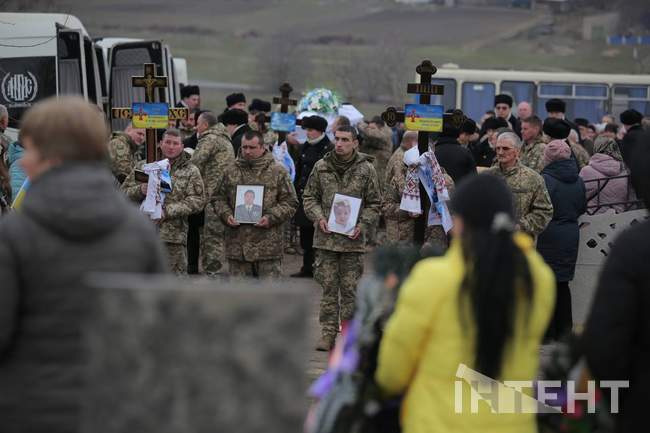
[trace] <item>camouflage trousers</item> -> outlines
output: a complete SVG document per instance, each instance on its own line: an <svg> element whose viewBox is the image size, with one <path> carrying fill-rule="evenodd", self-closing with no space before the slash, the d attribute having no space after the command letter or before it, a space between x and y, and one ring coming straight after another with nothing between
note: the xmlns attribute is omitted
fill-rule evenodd
<svg viewBox="0 0 650 433"><path fill-rule="evenodd" d="M425 239L423 247L430 247L434 249L437 253L442 254L447 250L449 244L448 237L441 225L435 225L433 226L428 226L425 231Z"/></svg>
<svg viewBox="0 0 650 433"><path fill-rule="evenodd" d="M319 319L322 331L322 336L327 339L335 337L339 330L339 323L351 319L354 315L357 284L363 273L364 263L364 253L339 252L317 249L314 267L314 276L316 280L322 287L323 292L320 304Z"/></svg>
<svg viewBox="0 0 650 433"><path fill-rule="evenodd" d="M280 277L282 268L281 259L267 260L261 260L253 262L242 261L238 260L228 259L229 267L229 274L233 276L267 278L267 277L274 278Z"/></svg>
<svg viewBox="0 0 650 433"><path fill-rule="evenodd" d="M225 226L219 217L215 214L213 206L209 205L205 207L205 222L203 228L203 232L201 236L201 260L204 273L208 275L216 274L222 267L224 262L225 240Z"/></svg>
<svg viewBox="0 0 650 433"><path fill-rule="evenodd" d="M386 224L387 238L390 243L407 242L414 242L414 220L399 221L392 219L387 219ZM425 231L425 236L423 248L427 247L432 248L436 253L441 254L447 250L449 244L447 235L441 225L435 225L433 226L428 226Z"/></svg>
<svg viewBox="0 0 650 433"><path fill-rule="evenodd" d="M187 258L186 245L175 243L165 242L165 246L167 251L168 259L171 271L177 275L187 275Z"/></svg>

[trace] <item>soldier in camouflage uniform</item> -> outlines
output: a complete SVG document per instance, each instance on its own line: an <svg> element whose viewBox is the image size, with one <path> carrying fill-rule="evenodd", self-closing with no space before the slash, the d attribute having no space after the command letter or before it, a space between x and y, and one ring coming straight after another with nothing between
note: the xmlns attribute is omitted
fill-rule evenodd
<svg viewBox="0 0 650 433"><path fill-rule="evenodd" d="M8 166L8 150L11 140L4 132L8 125L8 111L4 105L0 105L0 215L10 206L10 203L12 194Z"/></svg>
<svg viewBox="0 0 650 433"><path fill-rule="evenodd" d="M521 164L539 173L544 169L544 150L546 144L541 134L542 128L542 123L539 117L533 115L529 118L522 120L522 138L523 142L519 160Z"/></svg>
<svg viewBox="0 0 650 433"><path fill-rule="evenodd" d="M189 215L198 212L204 207L205 199L203 182L198 168L191 163L189 154L183 151L180 131L176 129L168 129L163 136L160 145L162 155L169 160L172 185L172 192L167 194L163 206L163 218L158 221L160 238L165 244L169 256L170 266L173 272L178 275L183 275L187 273L187 262L186 249L188 222ZM123 183L122 188L129 198L139 203L146 199L147 183L137 183L134 170ZM144 161L138 163L138 168L142 168Z"/></svg>
<svg viewBox="0 0 650 433"><path fill-rule="evenodd" d="M265 118L271 110L271 102L265 101L255 98L248 107L249 125L252 130L260 132L263 137L266 149L272 151L274 145L278 139L278 134L267 126L265 122Z"/></svg>
<svg viewBox="0 0 650 433"><path fill-rule="evenodd" d="M228 226L226 230L226 256L229 262L229 271L232 276L280 277L281 272L281 262L283 251L283 223L290 220L298 205L295 190L284 167L277 163L272 154L265 149L262 135L256 131L248 131L243 135L240 155L235 163L227 168L223 176L223 181L210 204L215 208L217 214ZM261 218L256 224L245 224L237 222L234 217L238 185L260 185L264 187Z"/></svg>
<svg viewBox="0 0 650 433"><path fill-rule="evenodd" d="M383 189L386 170L388 162L391 157L393 149L392 140L392 132L390 128L386 127L383 121L380 117L376 116L368 123L362 122L357 125L362 141L359 151L375 158L372 162L380 182L380 189Z"/></svg>
<svg viewBox="0 0 650 433"><path fill-rule="evenodd" d="M192 156L191 162L199 168L205 187L207 200L210 200L218 189L223 179L226 168L233 165L235 161L233 148L228 134L225 127L217 121L216 117L211 112L204 112L199 117L197 122L198 144L196 149ZM224 226L213 207L210 203L205 209L205 222L201 239L201 250L203 269L207 275L214 275L220 270L223 264L224 248Z"/></svg>
<svg viewBox="0 0 650 433"><path fill-rule="evenodd" d="M124 180L133 170L141 159L140 154L141 148L146 138L144 129L135 128L130 123L123 132L114 132L111 137L108 146L108 152L110 160L110 169L120 184L125 181Z"/></svg>
<svg viewBox="0 0 650 433"><path fill-rule="evenodd" d="M409 213L399 209L405 184L407 168L403 161L404 152L417 145L418 133L414 131L407 131L403 136L401 145L392 156L387 168L385 188L382 198L382 212L386 221L387 241L392 242L414 242L415 228L415 223L419 215ZM425 232L424 244L433 246L444 251L448 245L448 238L441 225L428 226ZM449 193L453 192L454 183L452 178L441 167Z"/></svg>
<svg viewBox="0 0 650 433"><path fill-rule="evenodd" d="M335 148L315 164L303 194L303 204L306 215L315 225L314 246L316 250L315 269L315 279L321 284L323 291L320 307L320 322L322 329L322 338L318 345L317 350L331 350L339 328L339 316L341 321L350 320L354 312L356 285L363 272L363 264L367 231L378 222L380 207L380 195L379 184L376 172L368 156L357 151L358 145L356 130L350 127L340 127L335 133ZM329 232L328 220L335 193L361 198L361 205L357 223L350 235Z"/></svg>
<svg viewBox="0 0 650 433"><path fill-rule="evenodd" d="M553 215L553 207L542 176L531 169L519 163L518 158L521 147L521 142L518 136L512 132L506 132L499 135L496 146L497 158L497 164L485 172L501 177L505 180L513 194L517 221L519 229L535 238L543 231L551 220Z"/></svg>

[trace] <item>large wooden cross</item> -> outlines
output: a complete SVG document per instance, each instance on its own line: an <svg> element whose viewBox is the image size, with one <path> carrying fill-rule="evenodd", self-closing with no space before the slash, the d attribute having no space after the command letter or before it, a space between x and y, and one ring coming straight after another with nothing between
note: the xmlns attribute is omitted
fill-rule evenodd
<svg viewBox="0 0 650 433"><path fill-rule="evenodd" d="M444 95L444 86L432 84L432 77L437 71L437 69L430 60L424 60L415 68L420 77L420 83L407 83L407 94L419 94L419 104L430 104L432 95ZM424 241L428 218L428 212L431 205L427 194L422 184L419 185L422 211L420 216L416 221L414 238L417 243L422 244ZM404 111L393 107L389 107L382 114L382 118L387 125L392 127L404 121ZM425 131L418 131L418 148L421 155L429 150L429 142L431 134L438 134ZM450 122L459 128L464 118L462 111L455 109L453 113L445 113L443 116L443 122Z"/></svg>
<svg viewBox="0 0 650 433"><path fill-rule="evenodd" d="M278 88L282 96L273 98L273 103L280 105L279 113L288 113L289 106L296 106L298 103L298 101L290 98L290 95L293 90L292 86L289 83L285 82ZM282 143L286 138L287 132L283 131L278 131L278 143ZM265 122L270 123L271 121L271 115L269 114L265 116ZM301 119L296 119L296 125L301 125Z"/></svg>
<svg viewBox="0 0 650 433"><path fill-rule="evenodd" d="M153 63L144 64L144 72L143 76L136 76L132 77L132 87L143 87L145 90L145 103L151 103L155 102L154 93L156 88L166 88L168 85L168 80L166 76L160 76L156 75L156 65ZM146 160L148 164L157 160L157 129L146 128ZM184 120L188 118L189 114L189 109L184 107L178 108L170 106L168 120ZM131 107L123 107L121 108L112 108L111 113L113 119L131 119L133 115Z"/></svg>

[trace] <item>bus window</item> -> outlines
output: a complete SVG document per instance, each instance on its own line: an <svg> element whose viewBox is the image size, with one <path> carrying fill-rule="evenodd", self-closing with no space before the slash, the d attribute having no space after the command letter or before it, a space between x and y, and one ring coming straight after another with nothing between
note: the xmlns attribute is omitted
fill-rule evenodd
<svg viewBox="0 0 650 433"><path fill-rule="evenodd" d="M456 108L456 81L453 79L432 79L432 84L444 86L444 95L431 95L431 105L442 105L445 110L452 109ZM419 95L415 95L415 102L419 104Z"/></svg>
<svg viewBox="0 0 650 433"><path fill-rule="evenodd" d="M467 116L478 122L485 113L485 112L494 108L495 87L495 83L479 83L465 82L462 86L462 109Z"/></svg>
<svg viewBox="0 0 650 433"><path fill-rule="evenodd" d="M500 93L511 95L514 101L513 112L516 112L516 106L521 102L525 101L530 103L532 108L534 106L535 84L532 82L505 81L501 83L500 89Z"/></svg>
<svg viewBox="0 0 650 433"><path fill-rule="evenodd" d="M580 117L588 119L591 122L596 123L600 121L603 115L607 113L608 87L605 85L575 85L575 100L573 106L573 111L571 119Z"/></svg>
<svg viewBox="0 0 650 433"><path fill-rule="evenodd" d="M650 101L649 88L646 86L616 85L613 88L613 104L612 111L617 117L622 112L630 108L635 109L645 115L650 115Z"/></svg>

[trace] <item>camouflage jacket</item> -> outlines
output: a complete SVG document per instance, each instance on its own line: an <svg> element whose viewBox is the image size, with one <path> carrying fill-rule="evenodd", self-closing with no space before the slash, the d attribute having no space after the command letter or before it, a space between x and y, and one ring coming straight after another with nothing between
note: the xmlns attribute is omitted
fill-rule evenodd
<svg viewBox="0 0 650 433"><path fill-rule="evenodd" d="M578 170L580 170L589 164L590 157L587 151L582 145L578 144L574 144L567 141L569 144L572 152L576 159L578 163Z"/></svg>
<svg viewBox="0 0 650 433"><path fill-rule="evenodd" d="M181 134L181 140L183 141L187 139L193 135L195 131L194 132L194 128L180 127L179 130Z"/></svg>
<svg viewBox="0 0 650 433"><path fill-rule="evenodd" d="M519 162L523 165L539 173L542 171L545 165L544 158L545 143L541 137L537 137L530 143L523 142L519 159Z"/></svg>
<svg viewBox="0 0 650 433"><path fill-rule="evenodd" d="M362 136L362 142L359 151L366 154L374 157L373 163L379 179L380 186L383 190L386 174L386 168L393 152L392 136L392 132L390 128L385 126L380 129L370 129L366 123L360 123L358 126Z"/></svg>
<svg viewBox="0 0 650 433"><path fill-rule="evenodd" d="M281 258L283 253L283 223L290 220L298 206L298 202L295 190L287 172L284 167L277 163L270 152L266 152L263 156L255 160L249 161L239 156L236 162L227 168L223 176L223 180L212 201L216 215L220 216L225 223L234 213L238 185L264 185L264 195L262 205L262 215L269 217L270 227L266 228L257 227L251 224L242 224L235 228L226 225L225 237L226 243L226 257L230 259L253 262L260 260L267 260ZM205 222L210 225L210 220Z"/></svg>
<svg viewBox="0 0 650 433"><path fill-rule="evenodd" d="M389 163L389 169L387 172L385 189L382 195L382 210L386 223L386 235L389 242L409 241L413 241L415 223L416 219L410 217L408 213L400 209L403 190L404 190L407 167L403 162L404 150L400 147L395 152ZM453 179L447 174L445 170L441 167L449 193L452 194L454 187Z"/></svg>
<svg viewBox="0 0 650 433"><path fill-rule="evenodd" d="M538 236L545 229L552 218L553 214L553 207L544 181L541 175L537 173L533 170L518 163L517 165L504 171L499 165L489 168L486 172L500 177L504 179L512 191L515 204L516 218L521 230L534 237Z"/></svg>
<svg viewBox="0 0 650 433"><path fill-rule="evenodd" d="M134 143L128 135L122 132L114 132L112 135L108 145L108 152L110 160L110 168L113 174L120 183L132 172L141 158L140 157L138 146Z"/></svg>
<svg viewBox="0 0 650 433"><path fill-rule="evenodd" d="M222 180L226 168L233 165L235 161L235 157L233 147L228 134L224 126L220 122L204 132L198 140L197 146L192 156L191 161L200 170L204 183L206 192L206 196L209 200L219 187Z"/></svg>
<svg viewBox="0 0 650 433"><path fill-rule="evenodd" d="M164 215L159 226L160 239L165 242L186 245L188 226L188 216L201 211L205 204L204 185L198 168L190 162L190 157L186 152L182 152L180 157L172 163L170 170L172 185L172 192L166 195L163 210ZM124 182L122 188L129 198L140 203L146 198L141 189L142 183L135 180L135 170L133 170ZM138 168L142 168L144 161L138 163Z"/></svg>
<svg viewBox="0 0 650 433"><path fill-rule="evenodd" d="M274 145L278 139L278 133L271 129L267 129L263 134L263 140L265 145L267 149L272 149ZM252 122L248 124L252 130L257 131L259 130L259 126L256 122Z"/></svg>
<svg viewBox="0 0 650 433"><path fill-rule="evenodd" d="M314 248L342 252L365 252L366 240L366 234L370 226L377 224L379 218L381 199L377 174L370 161L371 157L362 153L356 152L351 166L341 174L336 169L333 152L328 153L315 164L303 194L303 205L307 216L316 226L314 238ZM361 229L361 235L355 240L338 233L325 234L317 226L320 219L328 219L334 198L336 193L360 198L362 201L357 224Z"/></svg>

